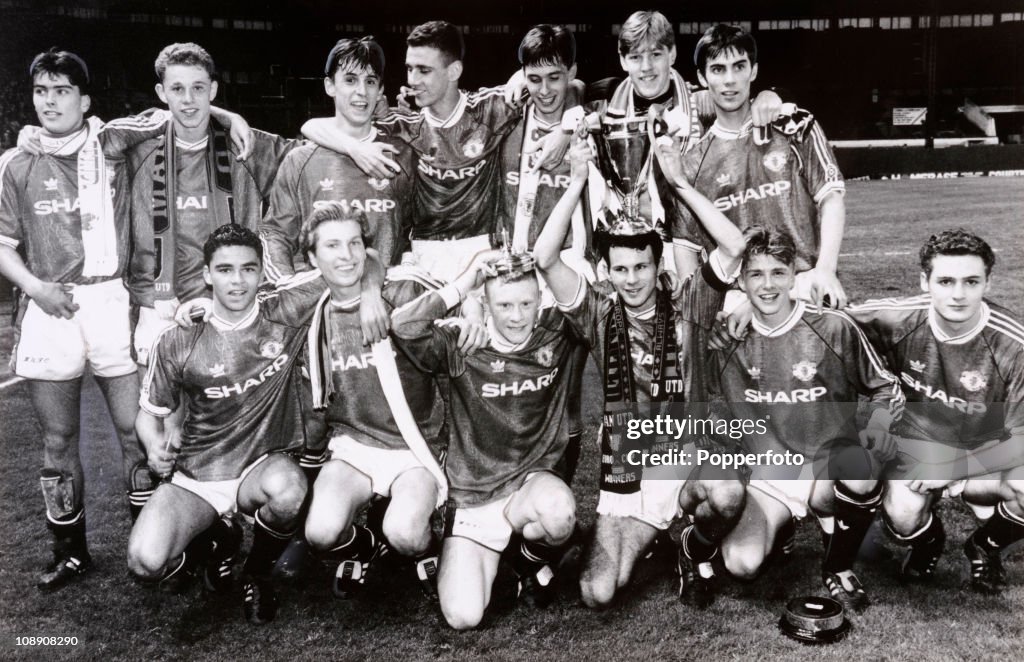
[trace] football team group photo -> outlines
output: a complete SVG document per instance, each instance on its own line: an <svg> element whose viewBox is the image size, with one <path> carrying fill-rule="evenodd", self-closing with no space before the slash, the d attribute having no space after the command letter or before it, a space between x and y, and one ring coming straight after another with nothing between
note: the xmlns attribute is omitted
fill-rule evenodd
<svg viewBox="0 0 1024 662"><path fill-rule="evenodd" d="M897 8L803 7L807 21L748 3L733 11L662 4L600 6L608 24L523 2L511 22L484 8L419 7L405 16L345 17L344 6L320 9L339 24L275 39L286 18L262 21L259 7L231 2L245 20L135 1L129 13L108 2L45 9L14 0L0 4L11 32L57 23L1 50L0 263L0 409L2 413L0 645L13 654L116 659L310 659L816 659L1005 659L1020 650L1024 593L1024 270L1021 42L987 61L1007 82L950 83L957 52L977 54L984 29L1019 37L1024 16L1006 3L901 2ZM837 62L799 56L810 33L830 31L837 43L913 40L920 89L890 98L882 82L866 93L882 120L791 81L843 77ZM304 54L279 89L231 49L261 48L268 63L294 44ZM882 81L885 56L820 44L815 48L872 63ZM146 66L152 88L128 93L120 71ZM99 49L89 30L105 21L113 26ZM119 48L116 21L140 31Z"/></svg>

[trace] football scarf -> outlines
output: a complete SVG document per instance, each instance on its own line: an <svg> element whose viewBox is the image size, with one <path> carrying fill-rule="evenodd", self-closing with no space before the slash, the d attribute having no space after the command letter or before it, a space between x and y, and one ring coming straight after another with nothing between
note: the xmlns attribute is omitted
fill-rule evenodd
<svg viewBox="0 0 1024 662"><path fill-rule="evenodd" d="M155 155L152 177L152 218L154 234L160 238L157 244L158 272L155 276L155 282L165 286L156 288L157 298L174 298L176 273L175 267L177 220L177 181L178 165L173 122L168 122L165 134L159 137ZM210 211L213 215L213 227L233 223L231 157L226 133L210 123L206 149L208 161L207 176L212 178L209 187L213 200Z"/></svg>
<svg viewBox="0 0 1024 662"><path fill-rule="evenodd" d="M540 176L539 172L530 172L532 165L531 155L536 156L535 150L546 135L551 131L559 131L562 123L557 123L552 126L544 126L536 116L534 104L527 104L524 114L520 152L519 182L512 238L512 245L525 251L529 246L529 235L536 209L535 205ZM572 240L571 247L574 254L584 256L586 245L586 227L581 204L578 203L572 213L571 226Z"/></svg>
<svg viewBox="0 0 1024 662"><path fill-rule="evenodd" d="M438 485L438 495L435 507L440 507L447 499L447 481L443 471L428 446L409 407L404 391L395 358L396 351L388 337L372 346L376 372L392 415L401 434L409 449L420 463L431 473ZM331 326L328 318L331 294L328 289L317 302L307 337L308 367L314 408L320 410L325 409L335 395L331 367Z"/></svg>
<svg viewBox="0 0 1024 662"><path fill-rule="evenodd" d="M113 191L110 184L110 172L107 166L99 137L103 124L97 117L89 117L80 131L67 138L55 139L41 134L40 139L45 153L66 156L77 153L77 185L80 209L81 229L84 259L82 273L83 277L101 277L114 275L118 267L117 234L113 203Z"/></svg>
<svg viewBox="0 0 1024 662"><path fill-rule="evenodd" d="M605 344L604 387L605 405L602 432L601 490L614 493L627 494L639 492L642 473L641 468L626 464L625 460L631 450L644 450L644 439L630 440L626 434L627 422L643 414L636 410L636 386L632 363L627 314L620 297L616 297L606 323ZM651 394L652 412L656 403L672 402L673 397L665 386L667 381L678 379L676 336L670 294L659 290L656 296L654 319L655 332L652 350L654 361L652 371Z"/></svg>

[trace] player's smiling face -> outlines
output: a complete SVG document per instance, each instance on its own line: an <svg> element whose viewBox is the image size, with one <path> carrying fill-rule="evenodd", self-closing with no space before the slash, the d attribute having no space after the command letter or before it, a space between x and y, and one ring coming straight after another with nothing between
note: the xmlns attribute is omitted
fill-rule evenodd
<svg viewBox="0 0 1024 662"><path fill-rule="evenodd" d="M444 98L450 86L457 83L461 72L461 65L458 61L446 62L446 56L438 49L427 46L412 46L407 49L406 58L407 86L411 89L417 104L422 108L427 108L436 104Z"/></svg>
<svg viewBox="0 0 1024 662"><path fill-rule="evenodd" d="M207 132L211 105L217 93L217 84L202 66L173 64L167 67L162 82L157 84L156 89L158 96L168 107L173 117L176 131L184 138L190 140L198 140Z"/></svg>
<svg viewBox="0 0 1024 662"><path fill-rule="evenodd" d="M333 78L325 78L325 89L327 94L334 99L336 116L353 129L369 129L374 110L381 94L381 79L372 69L365 67L358 69L339 67Z"/></svg>
<svg viewBox="0 0 1024 662"><path fill-rule="evenodd" d="M79 87L72 84L65 74L53 75L45 72L37 75L33 81L33 104L41 125L52 136L63 136L76 130L82 126L85 112L90 108L90 96L82 95Z"/></svg>
<svg viewBox="0 0 1024 662"><path fill-rule="evenodd" d="M931 294L931 304L937 315L937 321L942 328L952 334L970 330L979 321L984 297L991 287L991 280L986 274L984 262L981 257L973 255L936 255L932 260L930 274L921 273L921 289Z"/></svg>
<svg viewBox="0 0 1024 662"><path fill-rule="evenodd" d="M794 304L789 293L795 283L795 266L786 264L771 255L754 255L745 263L739 281L740 288L746 293L754 309L754 314L760 322L770 327L779 326L789 315Z"/></svg>
<svg viewBox="0 0 1024 662"><path fill-rule="evenodd" d="M717 109L727 112L733 112L745 108L750 98L750 83L756 79L758 68L756 64L752 65L748 54L742 53L735 49L729 49L707 60L704 71L698 73L699 80L708 90Z"/></svg>
<svg viewBox="0 0 1024 662"><path fill-rule="evenodd" d="M669 88L671 77L671 69L676 57L676 50L674 46L669 47L646 40L625 55L620 55L620 63L623 70L627 73L640 96L644 98L654 98L666 92Z"/></svg>
<svg viewBox="0 0 1024 662"><path fill-rule="evenodd" d="M485 289L487 306L495 330L506 342L515 345L525 342L530 336L535 326L539 314L540 291L536 277L528 277L521 280L506 283L497 278L487 281Z"/></svg>
<svg viewBox="0 0 1024 662"><path fill-rule="evenodd" d="M262 273L262 265L256 250L249 246L229 245L222 246L215 251L208 265L204 266L204 277L207 283L212 286L215 314L228 321L236 321L242 319L250 310L255 300Z"/></svg>
<svg viewBox="0 0 1024 662"><path fill-rule="evenodd" d="M360 293L360 280L363 274L366 257L366 251L360 224L352 219L342 221L328 221L317 226L315 248L310 257L311 264L320 269L335 299L352 298Z"/></svg>
<svg viewBox="0 0 1024 662"><path fill-rule="evenodd" d="M653 256L653 250L649 247L639 250L630 247L614 246L609 249L609 277L614 288L627 307L642 310L653 305L656 293L657 277L658 269Z"/></svg>
<svg viewBox="0 0 1024 662"><path fill-rule="evenodd" d="M575 76L576 67L567 68L560 64L549 64L531 65L524 67L526 86L537 111L544 116L549 116L553 119L560 118L564 108L569 83Z"/></svg>

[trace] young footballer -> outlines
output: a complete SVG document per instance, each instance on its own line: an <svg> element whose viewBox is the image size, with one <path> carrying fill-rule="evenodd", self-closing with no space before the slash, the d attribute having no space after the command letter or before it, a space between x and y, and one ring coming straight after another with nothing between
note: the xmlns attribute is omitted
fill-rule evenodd
<svg viewBox="0 0 1024 662"><path fill-rule="evenodd" d="M519 595L538 608L549 604L554 596L554 573L561 548L575 527L575 501L571 490L557 472L568 439L568 370L576 341L561 314L551 308L540 309L540 287L530 259L488 250L478 255L463 275L437 292L427 293L394 313L394 332L412 358L423 368L449 377L452 431L445 462L450 492L438 579L440 605L447 622L457 630L477 627L489 603L502 552L516 533L523 539L511 562L519 578ZM485 280L484 288L490 343L467 357L458 351L458 332L433 323Z"/></svg>
<svg viewBox="0 0 1024 662"><path fill-rule="evenodd" d="M791 296L799 254L793 240L782 231L754 226L746 232L747 245L739 284L754 308L753 330L745 340L714 354L716 392L724 401L724 416L732 420L761 422L745 431L739 443L742 454L772 453L792 460L781 464L766 461L752 466L743 516L720 545L726 570L746 580L755 576L779 539L792 535L791 519L815 514L824 530L825 552L821 574L826 589L847 608L861 610L868 605L868 597L852 568L859 547L882 499L881 465L895 455L895 442L888 430L902 410L903 400L895 377L886 371L867 338L846 314L828 309L819 314ZM863 430L857 423L858 398L868 399L870 416Z"/></svg>
<svg viewBox="0 0 1024 662"><path fill-rule="evenodd" d="M206 296L207 286L203 278L203 244L214 228L233 223L256 230L280 162L296 142L256 130L251 130L251 149L244 160L229 143L226 133L210 119L225 114L211 106L219 91L214 60L206 50L195 43L175 43L164 48L155 60L156 92L173 117L165 132L133 148L128 156L132 175L132 224L141 248L133 254L130 286L138 317L133 336L134 348L139 364L145 366L152 343L163 330L173 324L172 317L179 303Z"/></svg>
<svg viewBox="0 0 1024 662"><path fill-rule="evenodd" d="M391 158L400 166L399 171L382 178L366 175L351 157L314 144L305 144L285 157L271 192L269 211L260 224L260 231L267 249L266 270L269 278L275 281L294 272L296 262L306 262L299 245L302 224L314 211L331 201L340 201L354 212L362 212L371 223L375 246L386 266L398 263L405 248L413 209L412 189L416 157L407 144L397 140L385 140L396 149ZM373 112L383 94L384 52L372 36L359 39L341 39L331 50L326 60L324 85L327 95L333 99L335 110L333 121L336 130L361 144L382 140L373 124Z"/></svg>
<svg viewBox="0 0 1024 662"><path fill-rule="evenodd" d="M716 119L707 133L687 153L684 161L686 177L743 231L756 224L787 233L796 245L797 294L820 306L825 301L834 308L843 308L847 297L836 274L845 221L844 180L820 124L804 110L795 110L762 129L755 126L751 101L751 85L758 76L757 46L752 34L737 27L720 24L708 29L695 47L694 57L698 78L713 101ZM706 247L710 239L685 209L677 217L672 232L675 239ZM744 304L744 320L749 314L749 306Z"/></svg>
<svg viewBox="0 0 1024 662"><path fill-rule="evenodd" d="M920 250L920 285L925 294L916 297L871 301L848 310L899 376L908 406L897 428L901 466L890 473L883 505L886 524L897 539L909 547L901 565L901 574L908 580L931 581L946 538L935 504L944 495L960 495L983 522L964 542L963 549L969 569L968 585L977 592L995 594L1006 584L1000 555L1012 544L1024 538L1024 349L1024 328L1008 311L984 299L991 286L995 255L988 242L961 228L932 235Z"/></svg>
<svg viewBox="0 0 1024 662"><path fill-rule="evenodd" d="M629 581L635 564L658 534L686 512L696 518L683 543L713 549L743 508L744 489L736 474L705 469L690 472L687 467L651 468L630 459L632 450L693 451L697 437L635 440L626 435L630 420L680 413L671 406L687 404L698 417L707 401L706 339L743 251L742 234L709 202L680 179L673 193L691 205L720 244L699 272L690 277L675 296L658 288L658 267L664 242L647 224L632 228L624 224L599 237L598 247L609 268L611 292L592 287L558 257L573 207L586 184L591 153L588 144L578 139L572 150L573 169L570 186L549 219L535 249L538 265L561 308L584 339L602 370L605 392L601 484L597 521L580 580L583 602L590 607L606 607ZM688 578L690 563L682 552L680 598L702 606L708 603ZM668 161L680 159L681 140L658 144L658 156L669 173Z"/></svg>
<svg viewBox="0 0 1024 662"><path fill-rule="evenodd" d="M311 505L305 524L305 538L322 559L330 558L338 564L332 588L337 596L347 598L364 583L371 564L382 550L373 530L353 522L375 495L390 498L380 527L391 549L413 559L424 590L433 595L437 568L436 545L429 522L446 485L443 475L426 442L435 440L441 424L441 408L434 408L435 392L432 377L421 371L386 340L371 347L364 345L359 316L360 280L365 266L366 248L374 243L376 226L364 215L339 202L329 202L314 212L302 229L311 265L320 269L329 288L316 309L308 348L314 407L326 410L329 457L316 478ZM390 309L412 300L424 290L422 283L410 278L390 281L382 292Z"/></svg>
<svg viewBox="0 0 1024 662"><path fill-rule="evenodd" d="M313 304L325 288L318 271L307 272L276 290L258 294L263 268L259 236L239 225L229 224L216 229L204 245L204 279L213 289L212 318L189 328L170 327L157 338L144 382L136 428L145 447L150 470L168 480L157 487L133 527L128 546L128 569L142 581L169 585L203 564L207 587L216 590L229 587L231 563L241 541L240 532L226 519L238 511L254 517L253 543L243 570L244 615L250 623L263 624L273 619L279 606L269 574L295 527L307 490L305 475L287 451L302 448L304 438L296 372L292 369L302 349ZM182 404L185 415L180 428L163 423Z"/></svg>
<svg viewBox="0 0 1024 662"><path fill-rule="evenodd" d="M41 125L39 154L15 148L0 156L0 272L24 293L17 319L17 340L12 356L13 372L27 380L41 430L44 453L41 477L48 527L53 537L53 560L37 583L41 590L57 590L92 567L85 536L84 479L79 454L79 423L82 376L88 363L106 399L122 450L124 477L131 501L135 501L133 469L144 457L132 427L137 410L138 386L131 357L128 294L124 284L131 249L126 170L121 154L129 145L161 132L168 118L163 114L119 120L104 125L97 118L84 118L90 107L88 67L80 57L67 51L52 50L38 55L30 66L34 106Z"/></svg>

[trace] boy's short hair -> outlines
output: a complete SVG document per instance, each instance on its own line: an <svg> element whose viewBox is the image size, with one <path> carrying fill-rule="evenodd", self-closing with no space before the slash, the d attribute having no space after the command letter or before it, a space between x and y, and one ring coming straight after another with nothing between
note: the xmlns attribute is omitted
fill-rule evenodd
<svg viewBox="0 0 1024 662"><path fill-rule="evenodd" d="M203 247L204 261L205 265L209 266L216 251L222 247L233 246L251 247L256 253L261 264L263 260L263 247L258 235L245 227L234 223L230 223L217 228L210 234Z"/></svg>
<svg viewBox="0 0 1024 662"><path fill-rule="evenodd" d="M675 46L674 30L670 21L662 14L656 11L636 11L623 24L618 37L618 49L620 56L625 56L645 42L652 42L666 48L671 48Z"/></svg>
<svg viewBox="0 0 1024 662"><path fill-rule="evenodd" d="M610 260L610 252L612 248L617 247L630 248L641 251L649 247L652 251L653 262L656 267L660 266L664 247L664 241L656 231L652 230L641 234L633 235L621 235L604 232L595 233L594 240L599 255L603 258L610 268L612 266Z"/></svg>
<svg viewBox="0 0 1024 662"><path fill-rule="evenodd" d="M318 228L325 223L352 221L357 223L360 227L362 239L366 247L370 247L374 236L370 222L365 213L357 210L352 210L349 206L337 201L331 201L320 204L303 223L301 234L302 249L308 254L312 254L315 250L318 238Z"/></svg>
<svg viewBox="0 0 1024 662"><path fill-rule="evenodd" d="M746 242L746 246L743 256L744 269L752 258L761 255L769 256L791 267L795 266L796 260L796 248L791 236L785 232L767 228L763 226L756 225L748 228L744 233L744 238Z"/></svg>
<svg viewBox="0 0 1024 662"><path fill-rule="evenodd" d="M173 65L194 66L204 69L212 80L216 75L216 70L214 60L204 48L194 43L187 42L185 43L173 43L161 50L154 63L154 70L159 81L163 81L168 67Z"/></svg>
<svg viewBox="0 0 1024 662"><path fill-rule="evenodd" d="M568 69L575 65L576 51L576 45L573 33L563 25L540 24L530 29L521 41L518 52L519 63L524 67L528 66L561 65Z"/></svg>
<svg viewBox="0 0 1024 662"><path fill-rule="evenodd" d="M38 54L33 60L29 68L30 79L34 82L37 75L44 74L54 77L61 75L66 76L71 84L79 88L80 94L87 94L90 81L88 68L84 60L77 55L69 51L59 50L54 46L47 51Z"/></svg>
<svg viewBox="0 0 1024 662"><path fill-rule="evenodd" d="M996 260L993 249L988 243L976 235L962 228L944 231L930 236L920 250L919 254L921 269L927 276L931 275L933 259L937 256L942 255L960 256L964 255L980 257L984 263L986 277L990 275Z"/></svg>
<svg viewBox="0 0 1024 662"><path fill-rule="evenodd" d="M714 58L727 51L734 50L741 54L746 54L752 66L757 63L757 45L753 35L739 27L720 23L713 26L706 31L697 43L694 52L694 62L699 72L704 73L707 61Z"/></svg>
<svg viewBox="0 0 1024 662"><path fill-rule="evenodd" d="M462 35L458 28L445 21L430 21L416 27L408 36L406 41L408 47L430 47L438 50L445 56L447 65L454 61L463 59L465 54L465 47Z"/></svg>
<svg viewBox="0 0 1024 662"><path fill-rule="evenodd" d="M338 70L349 71L357 71L363 69L369 69L379 77L383 76L385 65L385 58L384 51L372 36L366 36L359 39L339 39L331 50L327 58L324 72L326 77L333 78Z"/></svg>

